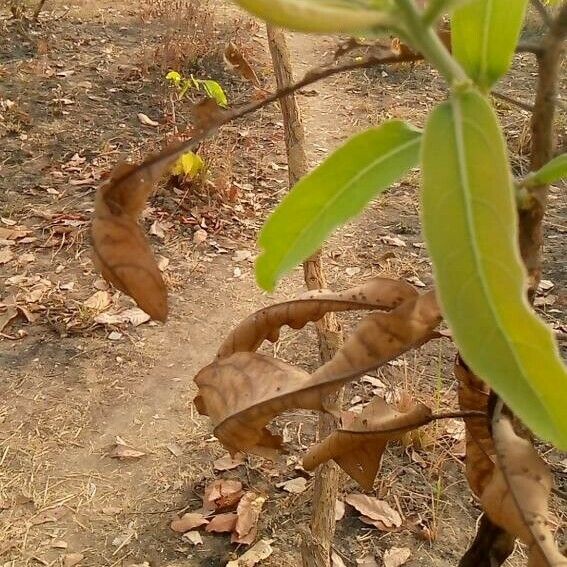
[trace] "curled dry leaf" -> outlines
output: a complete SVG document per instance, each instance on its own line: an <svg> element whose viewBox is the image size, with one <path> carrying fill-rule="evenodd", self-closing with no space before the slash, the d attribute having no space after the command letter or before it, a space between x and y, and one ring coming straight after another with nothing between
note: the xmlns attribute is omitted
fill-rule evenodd
<svg viewBox="0 0 567 567"><path fill-rule="evenodd" d="M377 498L361 494L350 494L345 497L345 502L352 506L362 514L366 518L372 521L380 522L387 527L397 528L401 526L403 521L399 513L386 502Z"/></svg>
<svg viewBox="0 0 567 567"><path fill-rule="evenodd" d="M428 423L431 417L431 410L422 404L417 404L404 413L399 412L380 398L375 397L363 410L361 414L349 418L349 424L343 422L344 426L336 430L322 441L312 446L303 459L303 465L306 470L312 470L320 464L332 459L352 478L367 490L371 489L381 464L382 456L389 441L401 439L405 433Z"/></svg>
<svg viewBox="0 0 567 567"><path fill-rule="evenodd" d="M241 481L233 480L218 479L209 484L205 489L203 499L203 508L205 513L210 512L234 509L238 503L243 494Z"/></svg>
<svg viewBox="0 0 567 567"><path fill-rule="evenodd" d="M250 545L256 537L257 533L257 525L263 505L267 498L254 492L246 492L243 496L238 505L237 510L237 519L235 529L231 538L231 543L236 543Z"/></svg>
<svg viewBox="0 0 567 567"><path fill-rule="evenodd" d="M165 321L167 314L167 291L149 245L136 222L156 182L178 156L171 148L164 153L149 157L139 166L123 163L116 166L107 182L99 188L95 201L95 215L91 228L93 247L93 258L95 265L105 279L133 298L141 309L155 319Z"/></svg>
<svg viewBox="0 0 567 567"><path fill-rule="evenodd" d="M211 519L205 529L207 532L218 533L229 533L234 531L236 527L237 517L238 517L236 513L224 513L215 516Z"/></svg>
<svg viewBox="0 0 567 567"><path fill-rule="evenodd" d="M185 513L182 517L174 519L170 524L171 529L176 532L181 533L189 532L189 531L201 526L208 524L208 520L200 513Z"/></svg>
<svg viewBox="0 0 567 567"><path fill-rule="evenodd" d="M261 540L236 560L231 561L227 563L226 567L252 567L270 556L273 552L271 545L272 540Z"/></svg>
<svg viewBox="0 0 567 567"><path fill-rule="evenodd" d="M226 358L222 358L201 370L194 380L200 391L194 402L200 413L209 416L214 426L215 435L231 454L241 451L254 453L273 458L282 445L282 439L268 431L265 426L276 416L289 409L307 409L325 411L324 398L339 389L343 384L415 347L420 346L436 335L432 332L440 322L441 316L433 292L406 300L392 312L371 314L362 322L334 357L311 375L300 369L270 357L254 353L238 352Z"/></svg>
<svg viewBox="0 0 567 567"><path fill-rule="evenodd" d="M301 329L309 322L319 321L326 313L373 309L389 310L396 307L406 300L416 296L417 292L412 286L404 282L383 278L374 278L359 286L342 292L334 293L327 290L320 290L309 292L294 300L276 304L260 310L243 320L227 337L218 351L218 358L224 358L236 352L257 350L266 339L274 343L278 338L281 328L286 325L294 329Z"/></svg>
<svg viewBox="0 0 567 567"><path fill-rule="evenodd" d="M495 467L494 474L485 488L481 498L482 507L492 521L520 539L528 546L528 567L567 566L567 558L562 555L556 545L548 520L548 501L552 486L552 477L546 464L538 455L531 442L516 435L509 419L503 415L493 422L494 441L499 466Z"/></svg>

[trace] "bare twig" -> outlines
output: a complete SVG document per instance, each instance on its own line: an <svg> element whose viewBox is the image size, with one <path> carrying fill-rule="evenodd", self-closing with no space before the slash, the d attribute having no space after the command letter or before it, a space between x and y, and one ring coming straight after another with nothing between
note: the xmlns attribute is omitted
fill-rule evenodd
<svg viewBox="0 0 567 567"><path fill-rule="evenodd" d="M534 107L532 104L523 102L503 93L499 91L495 90L491 91L491 95L510 104L530 113L534 111Z"/></svg>
<svg viewBox="0 0 567 567"><path fill-rule="evenodd" d="M531 0L531 3L540 16L544 24L550 28L553 24L553 18L545 5L539 0Z"/></svg>

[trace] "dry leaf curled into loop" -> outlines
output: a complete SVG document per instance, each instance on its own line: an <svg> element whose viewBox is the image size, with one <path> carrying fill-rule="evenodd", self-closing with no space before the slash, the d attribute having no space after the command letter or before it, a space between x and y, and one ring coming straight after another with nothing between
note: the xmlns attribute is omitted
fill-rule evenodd
<svg viewBox="0 0 567 567"><path fill-rule="evenodd" d="M185 513L182 517L174 519L171 523L170 526L173 531L180 533L184 533L194 529L201 526L208 524L208 520L202 514L198 513Z"/></svg>
<svg viewBox="0 0 567 567"><path fill-rule="evenodd" d="M286 325L294 329L301 329L309 322L315 322L321 319L326 313L373 309L389 310L396 307L406 300L416 296L418 291L406 282L377 277L352 289L336 293L326 290L319 290L304 294L297 299L273 305L260 310L243 320L228 336L219 349L218 357L223 358L236 352L257 350L266 339L273 342L278 339L281 328Z"/></svg>
<svg viewBox="0 0 567 567"><path fill-rule="evenodd" d="M395 510L386 502L377 498L361 494L350 494L345 497L345 502L352 506L368 519L381 522L387 527L400 527L403 522L402 518L399 513Z"/></svg>
<svg viewBox="0 0 567 567"><path fill-rule="evenodd" d="M502 415L493 421L494 440L498 464L490 481L485 488L481 498L482 507L492 521L520 539L528 546L528 567L554 567L567 566L567 559L559 552L549 525L548 516L548 501L552 486L552 477L546 464L537 453L531 442L516 435L509 419Z"/></svg>
<svg viewBox="0 0 567 567"><path fill-rule="evenodd" d="M403 413L397 411L380 398L376 397L351 422L335 431L322 441L312 446L303 459L303 465L306 470L312 470L322 463L332 459L352 478L367 490L371 489L380 467L382 456L389 441L402 439L404 433L429 423L431 416L431 410L422 404L418 404Z"/></svg>
<svg viewBox="0 0 567 567"><path fill-rule="evenodd" d="M250 545L256 537L257 533L257 525L263 505L267 498L254 492L246 492L240 501L237 508L237 519L235 529L231 538L231 543L236 543Z"/></svg>

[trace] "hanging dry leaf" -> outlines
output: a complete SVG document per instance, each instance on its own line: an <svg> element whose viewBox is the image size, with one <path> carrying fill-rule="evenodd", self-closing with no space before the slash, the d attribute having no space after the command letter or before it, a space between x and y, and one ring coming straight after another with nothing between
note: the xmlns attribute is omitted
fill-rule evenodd
<svg viewBox="0 0 567 567"><path fill-rule="evenodd" d="M194 529L195 528L208 524L208 520L200 513L185 513L182 517L174 519L170 524L171 529L176 532L180 533L184 533Z"/></svg>
<svg viewBox="0 0 567 567"><path fill-rule="evenodd" d="M260 310L243 320L227 337L218 351L218 357L223 358L236 352L257 350L266 339L274 343L278 338L281 328L286 325L294 329L303 328L307 323L320 320L326 313L356 310L377 309L388 310L396 307L406 300L416 296L418 291L406 282L377 277L357 287L342 292L334 293L327 290L319 290L307 293L294 300L276 304Z"/></svg>
<svg viewBox="0 0 567 567"><path fill-rule="evenodd" d="M492 521L520 539L528 546L528 567L567 566L567 559L559 552L549 525L548 516L548 501L552 486L552 477L546 464L539 456L530 441L517 436L509 419L503 415L494 421L493 426L495 448L498 458L498 464L481 497L481 505Z"/></svg>
<svg viewBox="0 0 567 567"><path fill-rule="evenodd" d="M232 457L228 452L222 457L216 459L213 464L214 469L218 471L225 471L232 470L244 464L245 462L245 455L242 453L238 453Z"/></svg>
<svg viewBox="0 0 567 567"><path fill-rule="evenodd" d="M404 413L399 412L380 398L376 397L363 410L360 414L353 417L349 416L349 424L345 423L339 428L322 441L312 446L303 459L303 465L306 470L312 470L322 463L332 459L350 476L364 488L370 491L380 467L382 456L389 441L401 439L405 433L428 423L431 416L431 410L422 404L417 404Z"/></svg>
<svg viewBox="0 0 567 567"><path fill-rule="evenodd" d="M236 560L231 561L227 563L226 567L252 567L261 561L268 558L273 552L271 545L272 540L261 540Z"/></svg>
<svg viewBox="0 0 567 567"><path fill-rule="evenodd" d="M393 547L384 553L383 562L384 567L400 567L408 561L411 556L411 551L408 547L401 548Z"/></svg>
<svg viewBox="0 0 567 567"><path fill-rule="evenodd" d="M307 480L303 477L298 477L275 485L279 488L281 488L285 491L294 494L299 494L304 492L307 488Z"/></svg>
<svg viewBox="0 0 567 567"><path fill-rule="evenodd" d="M364 516L370 520L382 522L387 527L400 527L403 521L399 513L395 510L386 502L377 498L361 494L350 494L345 497L345 502L352 506Z"/></svg>
<svg viewBox="0 0 567 567"><path fill-rule="evenodd" d="M225 513L214 516L209 522L205 529L207 532L218 533L229 533L234 531L236 527L237 517L238 517L236 513Z"/></svg>
<svg viewBox="0 0 567 567"><path fill-rule="evenodd" d="M237 505L243 494L241 481L233 480L217 479L206 487L203 496L203 508L205 513L219 511L234 509Z"/></svg>
<svg viewBox="0 0 567 567"><path fill-rule="evenodd" d="M238 505L237 510L237 520L234 532L231 538L231 542L250 545L256 537L257 533L257 525L263 505L267 498L254 492L246 492L243 496Z"/></svg>
<svg viewBox="0 0 567 567"><path fill-rule="evenodd" d="M324 403L325 397L336 391L345 383L368 371L385 363L412 348L422 345L434 336L433 330L440 321L441 317L433 292L408 300L389 313L375 313L364 319L344 345L331 360L322 366L311 376L302 370L267 356L251 353L238 352L227 358L218 360L201 370L195 378L199 393L194 402L199 412L210 417L214 427L215 435L231 454L242 451L273 458L281 446L282 439L268 431L265 426L277 415L288 409L307 409L325 411Z"/></svg>

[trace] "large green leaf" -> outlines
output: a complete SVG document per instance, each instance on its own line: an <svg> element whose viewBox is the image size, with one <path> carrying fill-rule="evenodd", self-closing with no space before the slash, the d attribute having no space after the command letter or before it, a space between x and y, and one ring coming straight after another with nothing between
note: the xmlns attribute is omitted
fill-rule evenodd
<svg viewBox="0 0 567 567"><path fill-rule="evenodd" d="M315 252L334 229L358 214L368 202L416 164L418 159L421 135L418 131L402 122L396 120L368 130L353 137L306 177L299 181L268 220L259 237L259 243L263 251L257 262L257 280L264 289L272 290L279 277Z"/></svg>
<svg viewBox="0 0 567 567"><path fill-rule="evenodd" d="M464 359L481 378L488 382L521 419L538 435L567 450L567 376L551 331L532 311L526 299L525 273L518 249L517 217L511 176L502 135L495 115L486 98L476 90L453 95L451 101L440 106L432 113L426 128L422 145L423 188L422 209L424 232L431 257L443 311Z"/></svg>
<svg viewBox="0 0 567 567"><path fill-rule="evenodd" d="M567 178L567 152L554 158L537 171L530 174L526 179L524 185L531 187L549 184L563 178Z"/></svg>
<svg viewBox="0 0 567 567"><path fill-rule="evenodd" d="M235 0L236 3L251 13L269 23L297 31L321 33L352 33L363 32L383 27L390 27L394 22L392 15L394 4L392 0Z"/></svg>
<svg viewBox="0 0 567 567"><path fill-rule="evenodd" d="M452 49L453 53L473 80L483 88L488 89L501 77L506 73L512 61L523 23L528 0L472 0L459 7L454 11L451 24Z"/></svg>

